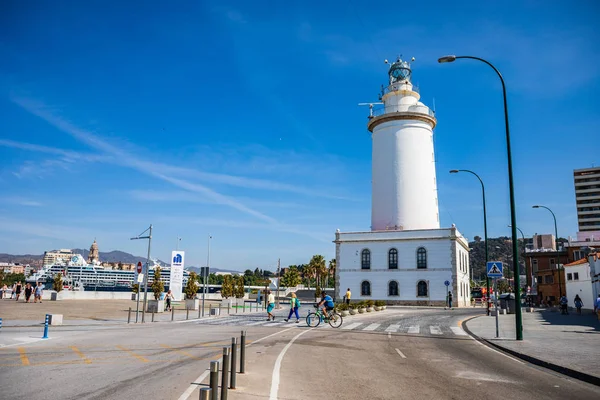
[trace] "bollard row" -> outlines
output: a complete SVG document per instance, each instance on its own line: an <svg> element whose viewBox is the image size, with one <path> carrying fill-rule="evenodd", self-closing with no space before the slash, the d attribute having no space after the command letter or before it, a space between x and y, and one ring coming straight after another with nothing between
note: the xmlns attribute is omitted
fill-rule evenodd
<svg viewBox="0 0 600 400"><path fill-rule="evenodd" d="M237 338L233 337L231 347L223 347L223 350L221 363L222 367L221 374L221 385L220 400L228 400L228 389L236 389L237 359L237 347L238 343ZM213 361L210 363L209 376L209 388L203 388L200 392L200 400L219 400L219 361ZM245 357L246 331L241 331L240 346L239 373L245 373Z"/></svg>

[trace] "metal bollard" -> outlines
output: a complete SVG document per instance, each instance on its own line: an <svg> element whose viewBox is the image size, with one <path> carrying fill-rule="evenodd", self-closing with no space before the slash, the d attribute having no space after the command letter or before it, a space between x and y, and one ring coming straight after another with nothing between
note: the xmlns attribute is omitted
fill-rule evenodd
<svg viewBox="0 0 600 400"><path fill-rule="evenodd" d="M227 400L228 386L229 361L230 351L229 347L223 347L222 373L221 392L221 400Z"/></svg>
<svg viewBox="0 0 600 400"><path fill-rule="evenodd" d="M211 388L201 388L200 391L200 395L199 399L202 400L211 400L212 397L211 392L212 392Z"/></svg>
<svg viewBox="0 0 600 400"><path fill-rule="evenodd" d="M145 309L142 309L142 317L141 322L144 323L145 323Z"/></svg>
<svg viewBox="0 0 600 400"><path fill-rule="evenodd" d="M245 300L243 303L243 311L245 314Z"/></svg>
<svg viewBox="0 0 600 400"><path fill-rule="evenodd" d="M231 356L230 371L231 375L230 380L230 389L236 389L236 371L237 365L236 367L237 359L237 339L234 337L232 337L231 352Z"/></svg>
<svg viewBox="0 0 600 400"><path fill-rule="evenodd" d="M153 310L152 313L151 322L155 322L154 321L155 312Z"/></svg>
<svg viewBox="0 0 600 400"><path fill-rule="evenodd" d="M240 371L239 369L240 374L244 374L245 372L245 356L246 336L246 331L241 331L240 350Z"/></svg>
<svg viewBox="0 0 600 400"><path fill-rule="evenodd" d="M48 330L50 314L46 314L45 319L44 333L42 339L48 339Z"/></svg>
<svg viewBox="0 0 600 400"><path fill-rule="evenodd" d="M198 319L202 318L201 317L202 306L200 306L198 310Z"/></svg>
<svg viewBox="0 0 600 400"><path fill-rule="evenodd" d="M171 321L175 320L174 319L175 308L173 307L172 306L171 312L172 316L171 314Z"/></svg>
<svg viewBox="0 0 600 400"><path fill-rule="evenodd" d="M239 307L237 301L236 301L235 305L236 315L238 313L238 309Z"/></svg>
<svg viewBox="0 0 600 400"><path fill-rule="evenodd" d="M128 316L127 324L128 323L129 325L131 318L131 307L129 307Z"/></svg>
<svg viewBox="0 0 600 400"><path fill-rule="evenodd" d="M189 318L189 308L186 307L186 320L190 319Z"/></svg>
<svg viewBox="0 0 600 400"><path fill-rule="evenodd" d="M212 390L211 400L218 400L218 381L219 365L219 361L211 361L210 366L210 387Z"/></svg>

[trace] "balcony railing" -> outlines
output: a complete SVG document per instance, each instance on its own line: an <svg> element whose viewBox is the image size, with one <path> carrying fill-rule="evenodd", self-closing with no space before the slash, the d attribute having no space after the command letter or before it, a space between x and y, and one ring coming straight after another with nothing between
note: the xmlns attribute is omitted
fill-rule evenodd
<svg viewBox="0 0 600 400"><path fill-rule="evenodd" d="M435 118L435 113L430 109L426 106L422 105L393 105L389 106L383 106L373 109L373 117L379 116L390 113L400 112L413 113L424 114Z"/></svg>

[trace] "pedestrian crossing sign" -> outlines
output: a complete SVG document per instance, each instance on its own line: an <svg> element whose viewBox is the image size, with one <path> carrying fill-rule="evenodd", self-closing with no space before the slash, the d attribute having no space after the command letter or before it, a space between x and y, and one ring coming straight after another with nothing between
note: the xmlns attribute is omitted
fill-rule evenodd
<svg viewBox="0 0 600 400"><path fill-rule="evenodd" d="M487 276L490 278L499 278L503 277L503 266L502 262L498 261L489 261L491 262L487 262Z"/></svg>

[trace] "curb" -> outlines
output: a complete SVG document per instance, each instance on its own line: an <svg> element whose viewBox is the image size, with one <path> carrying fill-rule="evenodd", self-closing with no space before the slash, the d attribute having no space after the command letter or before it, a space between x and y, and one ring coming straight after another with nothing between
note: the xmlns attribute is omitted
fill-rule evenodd
<svg viewBox="0 0 600 400"><path fill-rule="evenodd" d="M474 339L483 344L532 364L539 366L570 377L596 386L600 386L600 377L595 376L566 367L536 358L504 347L487 339L482 338L476 335L470 330L468 328L466 324L472 319L481 317L481 315L466 319L462 323L462 328Z"/></svg>

